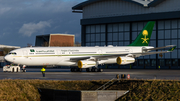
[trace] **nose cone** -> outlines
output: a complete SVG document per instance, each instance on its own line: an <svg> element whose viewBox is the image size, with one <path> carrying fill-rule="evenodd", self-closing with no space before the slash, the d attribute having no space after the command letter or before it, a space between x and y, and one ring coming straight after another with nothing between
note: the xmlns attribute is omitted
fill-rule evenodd
<svg viewBox="0 0 180 101"><path fill-rule="evenodd" d="M5 60L10 62L9 57L7 54L4 58Z"/></svg>
<svg viewBox="0 0 180 101"><path fill-rule="evenodd" d="M4 60L6 60L6 58L8 57L4 56Z"/></svg>

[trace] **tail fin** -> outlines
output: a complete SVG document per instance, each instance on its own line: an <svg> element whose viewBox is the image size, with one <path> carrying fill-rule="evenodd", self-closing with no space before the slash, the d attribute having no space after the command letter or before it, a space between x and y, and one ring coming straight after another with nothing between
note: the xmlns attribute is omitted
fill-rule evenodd
<svg viewBox="0 0 180 101"><path fill-rule="evenodd" d="M148 46L151 36L152 32L155 22L156 21L149 21L141 32L131 44L127 46Z"/></svg>

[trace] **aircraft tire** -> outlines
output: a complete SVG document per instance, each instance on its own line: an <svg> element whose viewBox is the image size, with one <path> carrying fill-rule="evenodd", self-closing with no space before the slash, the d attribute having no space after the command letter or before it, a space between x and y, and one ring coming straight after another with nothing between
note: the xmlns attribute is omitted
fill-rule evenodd
<svg viewBox="0 0 180 101"><path fill-rule="evenodd" d="M78 71L77 68L74 68L74 72L77 72Z"/></svg>
<svg viewBox="0 0 180 101"><path fill-rule="evenodd" d="M103 69L99 68L98 71L99 72L103 72Z"/></svg>
<svg viewBox="0 0 180 101"><path fill-rule="evenodd" d="M92 67L91 72L94 72L94 69Z"/></svg>
<svg viewBox="0 0 180 101"><path fill-rule="evenodd" d="M95 69L93 68L90 70L93 72L95 72Z"/></svg>
<svg viewBox="0 0 180 101"><path fill-rule="evenodd" d="M17 67L16 71L18 74L19 71Z"/></svg>
<svg viewBox="0 0 180 101"><path fill-rule="evenodd" d="M82 70L83 69L79 68L79 72L82 72Z"/></svg>
<svg viewBox="0 0 180 101"><path fill-rule="evenodd" d="M26 71L24 68L23 70L24 74Z"/></svg>
<svg viewBox="0 0 180 101"><path fill-rule="evenodd" d="M72 68L72 72L75 72L75 68Z"/></svg>
<svg viewBox="0 0 180 101"><path fill-rule="evenodd" d="M77 70L74 72L79 72L80 71L79 68L74 68Z"/></svg>
<svg viewBox="0 0 180 101"><path fill-rule="evenodd" d="M96 68L94 68L94 72L98 72L98 69Z"/></svg>
<svg viewBox="0 0 180 101"><path fill-rule="evenodd" d="M77 72L82 72L82 69L81 68L77 68Z"/></svg>
<svg viewBox="0 0 180 101"><path fill-rule="evenodd" d="M90 69L88 68L86 68L86 72L90 72Z"/></svg>

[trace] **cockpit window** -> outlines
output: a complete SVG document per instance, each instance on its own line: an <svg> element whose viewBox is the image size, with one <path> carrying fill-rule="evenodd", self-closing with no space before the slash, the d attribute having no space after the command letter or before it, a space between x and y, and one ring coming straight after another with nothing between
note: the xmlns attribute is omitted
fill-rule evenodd
<svg viewBox="0 0 180 101"><path fill-rule="evenodd" d="M9 55L13 54L11 55L16 55L18 53L14 52L11 52L7 54Z"/></svg>
<svg viewBox="0 0 180 101"><path fill-rule="evenodd" d="M16 55L15 51L13 54L12 52L12 55Z"/></svg>

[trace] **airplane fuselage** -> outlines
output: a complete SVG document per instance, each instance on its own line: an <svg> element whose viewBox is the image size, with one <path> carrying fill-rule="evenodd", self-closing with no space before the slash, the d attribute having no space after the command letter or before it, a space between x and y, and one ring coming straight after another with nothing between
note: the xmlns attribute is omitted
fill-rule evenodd
<svg viewBox="0 0 180 101"><path fill-rule="evenodd" d="M18 64L30 66L39 66L50 65L69 66L77 66L77 63L73 61L73 62L69 60L72 58L88 57L97 56L103 56L115 54L125 54L138 53L142 53L142 47L127 46L117 47L110 46L108 47L30 47L18 49L11 51L10 54L6 55L5 59L15 64ZM101 60L102 62L102 64L107 64L116 62L116 58L118 57L114 57L103 60ZM149 46L145 48L154 48Z"/></svg>

